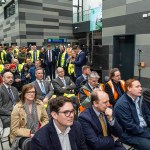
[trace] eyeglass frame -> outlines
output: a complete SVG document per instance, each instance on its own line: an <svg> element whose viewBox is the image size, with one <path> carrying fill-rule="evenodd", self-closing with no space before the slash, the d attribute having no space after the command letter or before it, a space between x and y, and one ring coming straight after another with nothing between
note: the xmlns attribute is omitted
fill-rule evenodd
<svg viewBox="0 0 150 150"><path fill-rule="evenodd" d="M58 111L58 113L62 113L67 117L69 117L72 113L74 116L75 112L75 109L74 109L71 111L67 110L65 111L60 112L62 111ZM68 116L67 114L68 112Z"/></svg>

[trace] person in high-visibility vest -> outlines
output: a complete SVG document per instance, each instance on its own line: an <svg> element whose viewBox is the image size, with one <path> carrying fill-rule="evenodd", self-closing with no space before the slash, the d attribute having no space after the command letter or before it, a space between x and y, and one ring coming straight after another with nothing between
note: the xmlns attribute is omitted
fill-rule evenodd
<svg viewBox="0 0 150 150"><path fill-rule="evenodd" d="M57 67L62 67L65 71L65 75L68 75L67 64L68 54L65 50L65 46L64 45L60 45L60 52L58 56L58 60Z"/></svg>
<svg viewBox="0 0 150 150"><path fill-rule="evenodd" d="M0 46L0 60L2 64L4 64L6 60L6 56L4 51L3 46Z"/></svg>
<svg viewBox="0 0 150 150"><path fill-rule="evenodd" d="M38 51L36 45L32 45L34 46L31 46L31 50L28 52L31 54L31 58L30 58L32 62L34 62L39 59L40 51L39 49Z"/></svg>
<svg viewBox="0 0 150 150"><path fill-rule="evenodd" d="M91 101L90 96L93 91L96 90L104 91L104 84L98 83L98 81L100 77L96 71L92 71L91 74L88 75L88 82L84 83L86 84L84 85L80 88L80 90L78 94L78 100L80 104L79 111L80 109L80 113L81 112L86 108L91 105Z"/></svg>
<svg viewBox="0 0 150 150"><path fill-rule="evenodd" d="M19 64L19 63L18 59L15 58L11 60L12 64L15 64L16 65L16 69L20 74L23 68L23 64Z"/></svg>
<svg viewBox="0 0 150 150"><path fill-rule="evenodd" d="M121 81L121 74L118 68L114 68L110 70L109 79L110 79L105 85L105 92L108 93L110 99L110 103L113 107L114 106L117 100L124 94L125 90L125 83L122 79Z"/></svg>

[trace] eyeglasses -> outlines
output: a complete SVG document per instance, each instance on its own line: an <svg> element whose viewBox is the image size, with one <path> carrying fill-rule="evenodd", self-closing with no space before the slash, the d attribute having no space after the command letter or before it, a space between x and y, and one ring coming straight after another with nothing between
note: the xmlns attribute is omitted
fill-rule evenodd
<svg viewBox="0 0 150 150"><path fill-rule="evenodd" d="M35 91L28 91L25 93L29 93L32 94L30 93L35 94Z"/></svg>
<svg viewBox="0 0 150 150"><path fill-rule="evenodd" d="M58 111L60 112L57 113L62 113L67 117L71 116L70 115L75 113L75 112L74 108L72 111L67 110L63 112Z"/></svg>

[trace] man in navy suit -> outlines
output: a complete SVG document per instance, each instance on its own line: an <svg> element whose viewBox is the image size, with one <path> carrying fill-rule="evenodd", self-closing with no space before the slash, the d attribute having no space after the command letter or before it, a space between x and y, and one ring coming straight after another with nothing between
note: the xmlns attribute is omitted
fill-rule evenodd
<svg viewBox="0 0 150 150"><path fill-rule="evenodd" d="M127 144L139 150L150 150L150 111L147 105L144 101L141 96L142 94L142 89L141 85L139 81L135 79L129 79L125 82L125 86L126 92L122 97L120 97L115 106L115 111L116 117L119 123L122 127L123 128L123 132L121 136L122 141Z"/></svg>
<svg viewBox="0 0 150 150"><path fill-rule="evenodd" d="M76 78L77 78L82 75L82 66L86 64L86 56L84 52L80 49L79 45L74 45L72 49L73 50L74 50L77 55L75 62L74 61L75 66L75 70Z"/></svg>
<svg viewBox="0 0 150 150"><path fill-rule="evenodd" d="M121 134L122 133L122 129L115 118L113 114L113 112L111 108L108 108L109 103L109 99L108 94L103 91L95 90L94 91L91 95L91 101L92 105L90 106L79 115L79 121L81 124L85 138L86 143L88 147L88 150L125 150L125 149L118 140L118 138Z"/></svg>
<svg viewBox="0 0 150 150"><path fill-rule="evenodd" d="M77 95L82 85L84 85L87 81L87 76L91 73L90 66L84 65L82 68L82 75L80 76L76 79L76 84L75 82L76 86L76 93Z"/></svg>
<svg viewBox="0 0 150 150"><path fill-rule="evenodd" d="M49 43L47 46L47 51L45 53L44 58L44 62L46 66L46 74L48 77L49 75L52 82L52 79L55 79L55 72L56 58L55 60L56 55L55 51L51 49L51 45Z"/></svg>
<svg viewBox="0 0 150 150"><path fill-rule="evenodd" d="M50 105L50 109L52 118L49 123L39 130L34 136L31 141L31 145L30 149L33 150L87 150L86 144L85 143L84 136L82 131L81 126L78 122L74 122L74 109L70 99L66 98L68 97L61 96L51 100Z"/></svg>

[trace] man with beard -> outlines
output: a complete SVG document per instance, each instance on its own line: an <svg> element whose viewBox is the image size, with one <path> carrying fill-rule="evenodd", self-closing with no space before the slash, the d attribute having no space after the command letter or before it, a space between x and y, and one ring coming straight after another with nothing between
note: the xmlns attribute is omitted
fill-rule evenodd
<svg viewBox="0 0 150 150"><path fill-rule="evenodd" d="M2 119L4 129L5 128L10 126L10 118L11 112L13 108L13 105L15 105L17 100L19 100L18 91L15 87L11 86L13 82L13 74L10 72L6 72L5 74L4 72L3 79L3 83L4 84L0 85L0 119Z"/></svg>

